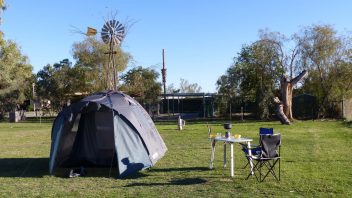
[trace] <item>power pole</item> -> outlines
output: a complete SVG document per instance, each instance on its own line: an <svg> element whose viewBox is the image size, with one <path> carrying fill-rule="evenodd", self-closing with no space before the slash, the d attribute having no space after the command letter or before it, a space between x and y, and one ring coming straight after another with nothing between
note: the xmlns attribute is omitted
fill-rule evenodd
<svg viewBox="0 0 352 198"><path fill-rule="evenodd" d="M164 104L166 101L166 74L165 61L164 54L164 50L163 48L162 52L163 68L161 69L162 77L163 86L164 98L163 106L164 108ZM166 104L168 104L167 107L167 111L169 114L169 103Z"/></svg>
<svg viewBox="0 0 352 198"><path fill-rule="evenodd" d="M164 100L166 100L166 72L165 63L164 52L164 48L162 51L163 69L162 67L161 71L162 75L162 79L164 91Z"/></svg>

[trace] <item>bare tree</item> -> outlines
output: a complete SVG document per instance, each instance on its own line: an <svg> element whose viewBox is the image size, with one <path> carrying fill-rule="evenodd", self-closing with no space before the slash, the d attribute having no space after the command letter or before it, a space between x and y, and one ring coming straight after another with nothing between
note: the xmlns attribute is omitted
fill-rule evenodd
<svg viewBox="0 0 352 198"><path fill-rule="evenodd" d="M287 119L289 122L290 119L291 121L293 120L292 109L292 101L293 89L296 84L301 80L305 78L308 74L307 70L303 70L299 75L292 79L290 80L285 74L281 79L281 87L280 87L282 99L283 110L283 114L285 114L286 118L284 122L287 123ZM278 104L277 100L278 99L274 100L274 103ZM281 117L283 117L283 115L278 116ZM276 108L280 108L282 107L278 107Z"/></svg>

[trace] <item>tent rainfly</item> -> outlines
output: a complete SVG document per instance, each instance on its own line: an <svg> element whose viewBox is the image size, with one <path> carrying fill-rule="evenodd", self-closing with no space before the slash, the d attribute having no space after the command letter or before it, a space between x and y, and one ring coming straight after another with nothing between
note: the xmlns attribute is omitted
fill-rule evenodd
<svg viewBox="0 0 352 198"><path fill-rule="evenodd" d="M118 173L117 177L121 178L138 171L152 166L165 155L167 148L149 115L137 101L127 95L120 92L107 91L90 95L78 102L67 107L59 113L54 122L52 129L51 140L52 138L49 166L49 171L51 175L56 167L109 167L113 166L118 168Z"/></svg>

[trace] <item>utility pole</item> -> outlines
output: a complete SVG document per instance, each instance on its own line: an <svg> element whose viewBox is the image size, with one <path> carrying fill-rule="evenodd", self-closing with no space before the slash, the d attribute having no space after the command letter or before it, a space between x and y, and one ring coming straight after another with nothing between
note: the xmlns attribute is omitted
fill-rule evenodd
<svg viewBox="0 0 352 198"><path fill-rule="evenodd" d="M162 77L164 95L164 99L163 106L164 108L164 104L166 101L166 74L165 61L164 54L164 50L163 48L162 52L163 68L161 69ZM169 103L167 100L167 111L169 115Z"/></svg>
<svg viewBox="0 0 352 198"><path fill-rule="evenodd" d="M162 79L164 91L164 100L166 100L166 72L165 63L164 52L164 48L162 51L163 69L162 67L161 71L162 75Z"/></svg>

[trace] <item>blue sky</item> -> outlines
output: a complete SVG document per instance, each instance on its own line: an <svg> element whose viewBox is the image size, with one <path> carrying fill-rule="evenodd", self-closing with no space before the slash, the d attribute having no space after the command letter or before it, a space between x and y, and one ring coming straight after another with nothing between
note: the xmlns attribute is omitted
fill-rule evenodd
<svg viewBox="0 0 352 198"><path fill-rule="evenodd" d="M134 62L129 64L129 69L136 66L151 67L159 72L162 66L161 50L165 48L167 72L167 84L173 83L177 88L182 77L192 83L198 83L204 92L216 92L216 81L232 63L234 58L243 44L248 44L258 39L258 30L266 28L272 31L278 31L288 36L298 31L303 27L315 24L330 24L340 33L345 34L352 30L352 1L306 0L283 1L275 0L250 0L246 1L224 0L145 0L38 0L34 1L12 0L7 0L8 9L2 14L3 22L0 27L7 39L13 40L21 46L22 53L27 55L36 72L47 64L52 64L66 58L72 60L72 44L84 39L83 35L72 33L73 27L86 31L87 26L96 27L99 31L110 14L117 12L116 18L123 22L134 22L127 36L122 44L122 48L134 57Z"/></svg>

